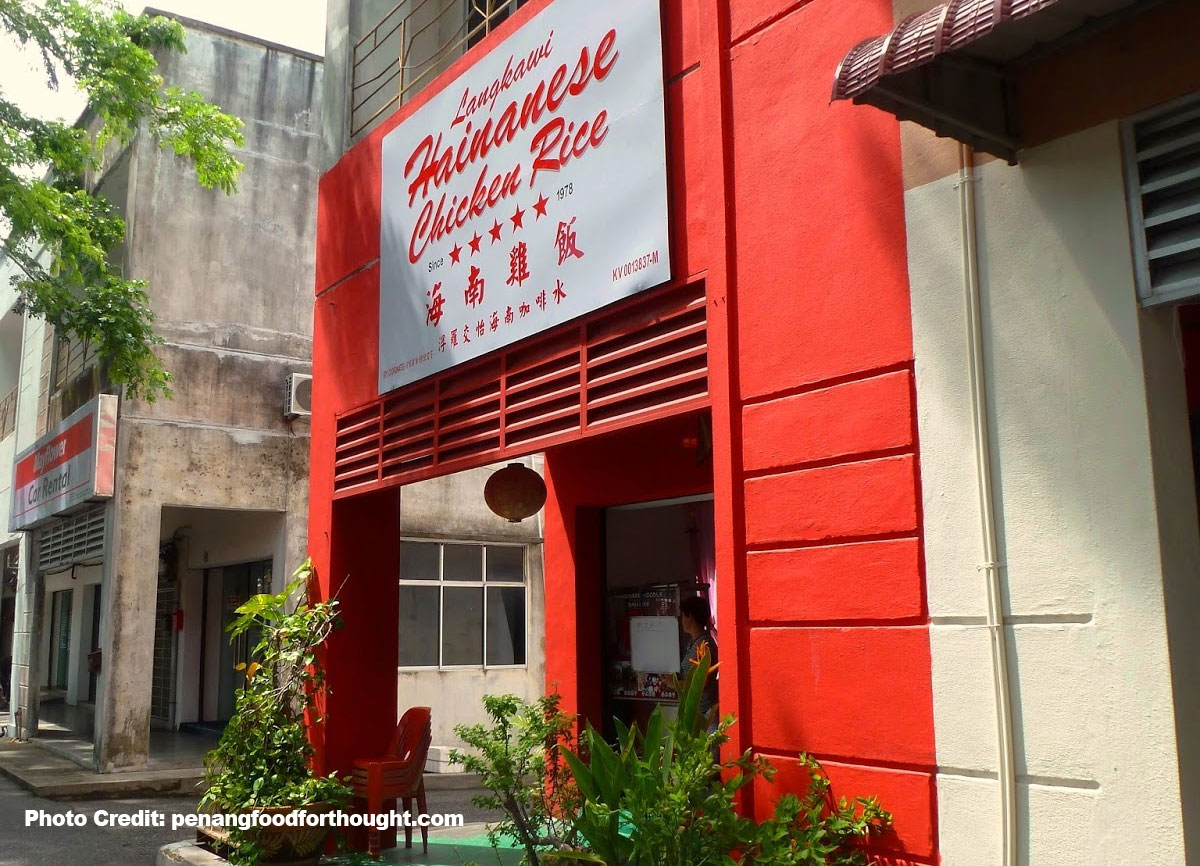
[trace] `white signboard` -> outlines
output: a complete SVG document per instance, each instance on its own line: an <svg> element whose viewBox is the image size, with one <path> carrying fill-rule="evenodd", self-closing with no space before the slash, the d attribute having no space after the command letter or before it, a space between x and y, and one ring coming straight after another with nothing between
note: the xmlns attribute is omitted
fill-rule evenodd
<svg viewBox="0 0 1200 866"><path fill-rule="evenodd" d="M29 529L38 523L88 501L111 497L114 491L117 411L117 396L101 395L78 410L15 458L9 528L11 532Z"/></svg>
<svg viewBox="0 0 1200 866"><path fill-rule="evenodd" d="M379 389L386 392L482 355L669 280L662 46L658 3L555 0L383 138L382 179Z"/></svg>
<svg viewBox="0 0 1200 866"><path fill-rule="evenodd" d="M656 673L661 674L678 673L680 669L679 623L675 617L635 617L630 617L631 668L637 673Z"/></svg>

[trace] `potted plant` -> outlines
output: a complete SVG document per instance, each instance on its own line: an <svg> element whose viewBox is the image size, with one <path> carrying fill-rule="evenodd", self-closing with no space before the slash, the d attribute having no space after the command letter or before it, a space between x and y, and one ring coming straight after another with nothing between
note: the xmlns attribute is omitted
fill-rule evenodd
<svg viewBox="0 0 1200 866"><path fill-rule="evenodd" d="M315 697L325 680L316 651L339 624L336 599L315 603L307 597L315 573L309 559L297 570L288 586L278 594L256 594L237 609L237 617L227 629L232 639L246 634L254 643L249 664L238 665L246 680L237 695L234 713L216 748L205 757L207 791L199 802L202 810L231 815L329 812L349 801L352 791L335 776L316 776L311 767L312 747L308 738L308 724L317 723ZM316 864L329 836L328 826L253 827L206 834L223 848L230 862L242 866L254 864Z"/></svg>

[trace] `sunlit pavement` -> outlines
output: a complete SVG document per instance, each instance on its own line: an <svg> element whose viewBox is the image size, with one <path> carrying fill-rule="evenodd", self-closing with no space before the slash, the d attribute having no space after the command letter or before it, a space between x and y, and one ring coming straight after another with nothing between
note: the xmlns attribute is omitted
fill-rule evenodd
<svg viewBox="0 0 1200 866"><path fill-rule="evenodd" d="M69 863L73 866L109 866L113 864L136 864L144 866L154 863L158 850L167 843L189 838L194 831L169 829L170 814L194 812L196 799L189 797L90 800L82 802L58 802L32 796L7 779L0 779L0 866L42 866L53 863ZM168 826L164 828L144 827L118 828L95 827L94 818L98 810L122 813L133 813L143 809L166 813ZM85 814L89 819L83 827L25 827L25 813L32 808L51 814Z"/></svg>

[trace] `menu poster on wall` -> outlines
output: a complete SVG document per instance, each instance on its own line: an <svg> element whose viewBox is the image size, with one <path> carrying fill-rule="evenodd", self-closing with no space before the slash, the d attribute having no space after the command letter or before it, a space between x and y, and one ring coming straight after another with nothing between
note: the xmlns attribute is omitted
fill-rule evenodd
<svg viewBox="0 0 1200 866"><path fill-rule="evenodd" d="M379 391L387 392L556 326L670 279L661 26L658 3L600 3L593 0L558 0L542 10L392 130L382 142L382 167Z"/></svg>
<svg viewBox="0 0 1200 866"><path fill-rule="evenodd" d="M667 674L634 670L632 626L634 620L656 619L662 621L669 618L675 628L678 642L678 593L674 587L612 593L609 597L609 635L607 683L609 696L669 700L676 697Z"/></svg>

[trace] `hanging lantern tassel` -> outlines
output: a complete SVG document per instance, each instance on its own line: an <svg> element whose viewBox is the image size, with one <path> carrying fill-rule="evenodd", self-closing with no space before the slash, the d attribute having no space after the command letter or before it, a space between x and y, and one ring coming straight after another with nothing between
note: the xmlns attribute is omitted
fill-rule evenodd
<svg viewBox="0 0 1200 866"><path fill-rule="evenodd" d="M520 463L512 463L492 474L485 485L484 498L489 509L497 515L515 523L535 514L544 506L547 496L545 482L537 472Z"/></svg>

